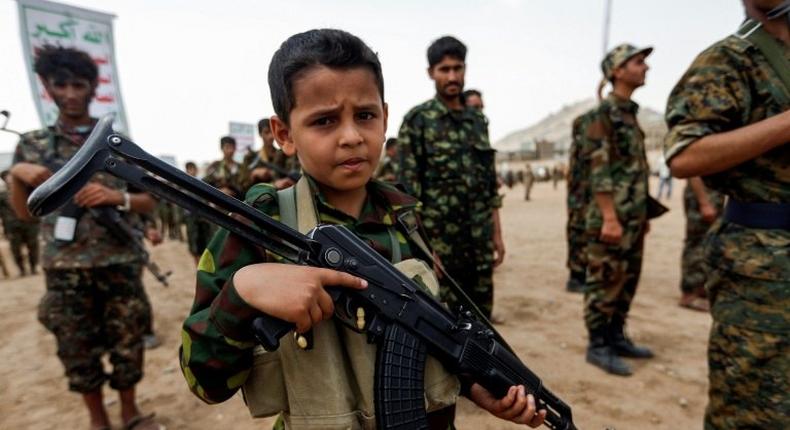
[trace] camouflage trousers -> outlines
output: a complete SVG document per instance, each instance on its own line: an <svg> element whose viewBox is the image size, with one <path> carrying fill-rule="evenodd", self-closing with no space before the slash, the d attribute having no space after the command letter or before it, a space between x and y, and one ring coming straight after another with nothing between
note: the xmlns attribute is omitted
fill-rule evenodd
<svg viewBox="0 0 790 430"><path fill-rule="evenodd" d="M588 242L586 231L583 220L579 214L575 213L577 211L569 211L566 227L567 253L567 260L566 265L571 273L571 277L575 279L579 279L583 282L585 276L587 263L586 247Z"/></svg>
<svg viewBox="0 0 790 430"><path fill-rule="evenodd" d="M185 215L185 221L187 232L187 240L190 254L194 256L201 256L205 248L206 248L214 233L214 227L212 224L193 215Z"/></svg>
<svg viewBox="0 0 790 430"><path fill-rule="evenodd" d="M38 224L27 224L18 226L12 229L7 233L10 249L13 255L15 263L21 273L26 273L24 253L22 248L26 248L28 264L31 272L35 269L38 263L39 253L39 229Z"/></svg>
<svg viewBox="0 0 790 430"><path fill-rule="evenodd" d="M687 236L684 241L684 246L682 254L681 269L682 269L680 287L683 294L694 294L700 297L705 297L705 282L707 277L708 269L704 245L705 239L705 234L693 236Z"/></svg>
<svg viewBox="0 0 790 430"><path fill-rule="evenodd" d="M493 307L493 268L478 270L472 265L463 266L459 265L449 266L449 268L445 263L444 267L476 306L482 311L486 318L490 319ZM440 281L440 297L449 305L451 309L455 310L460 303L455 295L450 292L446 279L442 278Z"/></svg>
<svg viewBox="0 0 790 430"><path fill-rule="evenodd" d="M770 430L790 429L790 336L786 333L768 333L714 321L710 334L708 353L709 379L709 401L705 416L705 430L753 429Z"/></svg>
<svg viewBox="0 0 790 430"><path fill-rule="evenodd" d="M638 284L641 273L644 239L644 225L623 225L623 237L619 245L610 245L602 242L592 233L588 233L590 237L595 237L587 244L587 263L584 317L587 329L591 331L605 327L616 316L625 321Z"/></svg>
<svg viewBox="0 0 790 430"><path fill-rule="evenodd" d="M83 393L95 391L109 378L111 388L119 390L131 388L142 379L143 371L143 350L142 335L150 315L150 308L143 297L139 265L129 264L86 269L45 269L47 290L39 305L39 321L56 336L57 353L64 367L70 390ZM110 375L105 374L101 359L106 352L113 369Z"/></svg>

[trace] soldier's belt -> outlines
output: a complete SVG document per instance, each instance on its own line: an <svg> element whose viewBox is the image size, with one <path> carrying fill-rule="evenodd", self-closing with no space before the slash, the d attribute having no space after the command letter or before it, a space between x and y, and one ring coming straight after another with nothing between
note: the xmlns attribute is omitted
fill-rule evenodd
<svg viewBox="0 0 790 430"><path fill-rule="evenodd" d="M724 213L724 219L729 222L741 225L745 227L757 229L775 229L790 230L790 203L751 203L743 202L730 198L726 205Z"/></svg>

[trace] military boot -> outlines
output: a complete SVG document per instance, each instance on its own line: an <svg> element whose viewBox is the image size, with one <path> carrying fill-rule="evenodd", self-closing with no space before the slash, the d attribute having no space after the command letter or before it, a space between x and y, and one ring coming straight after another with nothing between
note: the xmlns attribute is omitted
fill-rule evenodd
<svg viewBox="0 0 790 430"><path fill-rule="evenodd" d="M654 355L652 351L647 347L635 345L631 339L627 337L624 331L624 321L622 318L615 316L608 325L608 331L609 343L616 354L623 357L636 358L652 358Z"/></svg>
<svg viewBox="0 0 790 430"><path fill-rule="evenodd" d="M587 362L600 368L611 374L623 376L630 376L632 373L631 367L621 358L615 353L612 347L608 344L606 328L595 330L590 330L590 340L586 354L586 360Z"/></svg>

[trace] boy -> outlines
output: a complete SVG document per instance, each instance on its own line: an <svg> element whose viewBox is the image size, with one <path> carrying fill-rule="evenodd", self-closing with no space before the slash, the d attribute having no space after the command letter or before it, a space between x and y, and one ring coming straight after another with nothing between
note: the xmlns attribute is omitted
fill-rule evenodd
<svg viewBox="0 0 790 430"><path fill-rule="evenodd" d="M366 282L348 274L320 268L277 264L274 259L224 231L215 236L200 261L196 297L190 316L185 320L181 353L182 370L193 392L207 403L227 400L244 384L249 405L251 393L281 384L288 393L281 408L269 408L270 415L281 411L288 428L315 428L319 419L324 428L372 428L373 406L363 400L372 398L372 389L352 391L365 384L337 376L348 374L372 381L373 363L366 363L368 374L348 368L353 354L316 380L298 379L300 371L311 372L310 367L299 365L301 360L312 360L320 366L324 351L317 347L310 351L297 351L288 359L283 350L293 351L292 341L286 336L275 354L254 354L250 324L261 312L294 323L300 333L313 328L316 346L321 342L320 331L332 324L333 304L323 286L365 289ZM269 83L276 115L270 121L275 138L288 155L298 154L320 223L344 224L389 259L398 251L406 260L414 254L407 239L390 242L395 216L417 205L414 199L385 184L370 180L380 156L386 130L387 106L383 100L383 80L377 56L358 38L340 30L314 30L289 37L273 56L269 72ZM471 385L468 395L474 402L498 416L534 426L542 424L546 412L536 412L533 396L526 396L522 387L512 387L505 398L498 400L477 384ZM269 215L279 218L278 195L272 186L258 185L247 194L247 202ZM338 400L349 405L344 414L322 415L318 405L339 385L352 386L348 396ZM249 374L268 362L281 367L284 378L263 381L253 388L247 384ZM334 332L340 349L365 338L362 334ZM452 421L452 410L448 408L428 414L446 419L435 428L448 428Z"/></svg>
<svg viewBox="0 0 790 430"><path fill-rule="evenodd" d="M220 148L223 155L223 159L212 162L207 168L205 176L203 180L224 193L233 197L240 198L242 186L241 182L241 166L233 159L237 146L236 140L230 136L223 136L220 140Z"/></svg>

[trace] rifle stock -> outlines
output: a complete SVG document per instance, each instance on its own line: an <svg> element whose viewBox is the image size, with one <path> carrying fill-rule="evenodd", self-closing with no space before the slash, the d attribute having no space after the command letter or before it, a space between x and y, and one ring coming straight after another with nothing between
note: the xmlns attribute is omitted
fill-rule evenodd
<svg viewBox="0 0 790 430"><path fill-rule="evenodd" d="M362 291L327 288L335 303L335 317L354 330L363 331L357 327L357 308L365 309L364 331L370 341L378 344L378 352L375 385L377 423L381 429L402 429L427 428L424 408L422 375L426 353L434 356L453 372L467 375L501 398L512 385L522 385L535 396L539 407L547 409L546 424L550 429L575 430L570 407L543 386L541 381L500 339L494 328L467 312L456 316L343 226L320 225L305 236L265 215L246 204L230 197L148 154L132 142L112 132L110 117L100 121L83 147L65 166L31 194L28 203L32 213L37 215L57 209L98 170L106 171L172 202L223 227L251 243L265 248L294 263L336 269L368 280L368 288ZM265 315L253 322L252 331L266 349L276 349L280 337L293 329L293 324ZM231 216L227 212L247 219L248 223ZM146 173L142 169L162 178L168 183Z"/></svg>

